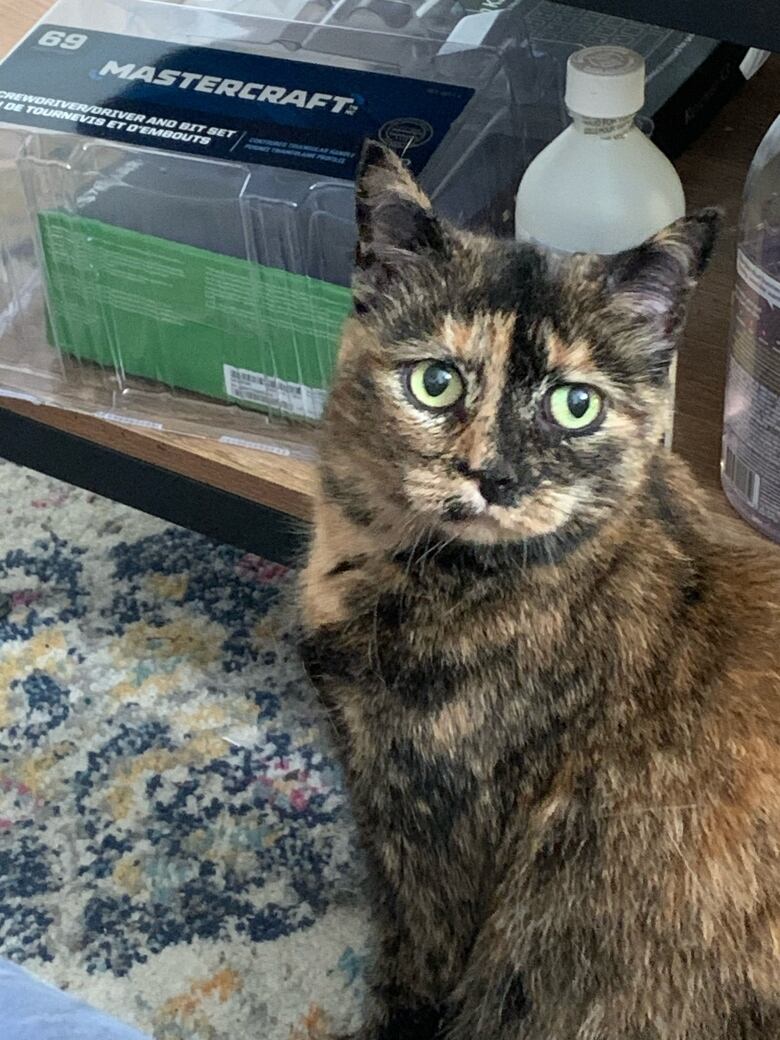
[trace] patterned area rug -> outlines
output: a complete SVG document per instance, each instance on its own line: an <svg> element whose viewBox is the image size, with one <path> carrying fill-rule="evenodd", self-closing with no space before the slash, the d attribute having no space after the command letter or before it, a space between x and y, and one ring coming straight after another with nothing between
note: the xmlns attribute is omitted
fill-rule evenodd
<svg viewBox="0 0 780 1040"><path fill-rule="evenodd" d="M360 1007L367 916L360 889L353 833L325 728L295 654L291 576L282 568L39 475L0 462L0 919L0 954L162 1040L318 1040L331 1029L353 1026Z"/></svg>

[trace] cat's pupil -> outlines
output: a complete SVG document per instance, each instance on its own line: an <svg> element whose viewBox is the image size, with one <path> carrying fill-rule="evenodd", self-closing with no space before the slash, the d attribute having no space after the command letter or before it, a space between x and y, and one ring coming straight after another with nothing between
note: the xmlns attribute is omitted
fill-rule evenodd
<svg viewBox="0 0 780 1040"><path fill-rule="evenodd" d="M429 365L423 376L423 383L426 393L430 396L435 398L442 395L448 387L452 379L452 370L441 364Z"/></svg>
<svg viewBox="0 0 780 1040"><path fill-rule="evenodd" d="M590 393L587 389L580 387L574 387L568 392L567 402L567 406L572 416L578 419L582 418L586 413L590 404Z"/></svg>

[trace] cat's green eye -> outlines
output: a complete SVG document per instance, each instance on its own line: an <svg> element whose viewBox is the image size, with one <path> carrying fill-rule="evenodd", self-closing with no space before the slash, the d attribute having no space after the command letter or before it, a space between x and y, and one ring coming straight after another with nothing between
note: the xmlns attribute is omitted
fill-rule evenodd
<svg viewBox="0 0 780 1040"><path fill-rule="evenodd" d="M465 388L463 380L456 368L446 362L429 360L416 363L408 370L407 383L409 392L416 402L431 410L443 410L453 407L464 396Z"/></svg>
<svg viewBox="0 0 780 1040"><path fill-rule="evenodd" d="M603 415L604 401L600 393L592 387L582 384L567 384L553 389L546 398L546 409L548 417L553 423L569 432L580 434L591 432L599 423Z"/></svg>

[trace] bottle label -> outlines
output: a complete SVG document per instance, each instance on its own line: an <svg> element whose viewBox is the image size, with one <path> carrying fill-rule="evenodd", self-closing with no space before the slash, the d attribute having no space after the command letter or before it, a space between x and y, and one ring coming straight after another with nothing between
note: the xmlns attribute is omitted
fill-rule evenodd
<svg viewBox="0 0 780 1040"><path fill-rule="evenodd" d="M584 116L577 116L576 121L580 131L589 136L596 136L609 140L625 137L635 125L635 115L619 118L603 118Z"/></svg>
<svg viewBox="0 0 780 1040"><path fill-rule="evenodd" d="M775 266L780 259L780 238L770 250L764 245L761 265L750 257L744 249L739 250L730 345L730 358L726 397L722 473L725 487L740 509L770 525L780 525L780 281L766 268Z"/></svg>

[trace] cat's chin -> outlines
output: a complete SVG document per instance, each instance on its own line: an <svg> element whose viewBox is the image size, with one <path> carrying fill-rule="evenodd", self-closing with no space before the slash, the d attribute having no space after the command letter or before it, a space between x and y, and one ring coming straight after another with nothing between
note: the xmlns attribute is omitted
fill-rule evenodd
<svg viewBox="0 0 780 1040"><path fill-rule="evenodd" d="M515 542L529 536L528 533L508 527L487 513L477 516L455 521L444 521L441 525L443 531L447 537L478 545L495 545Z"/></svg>

